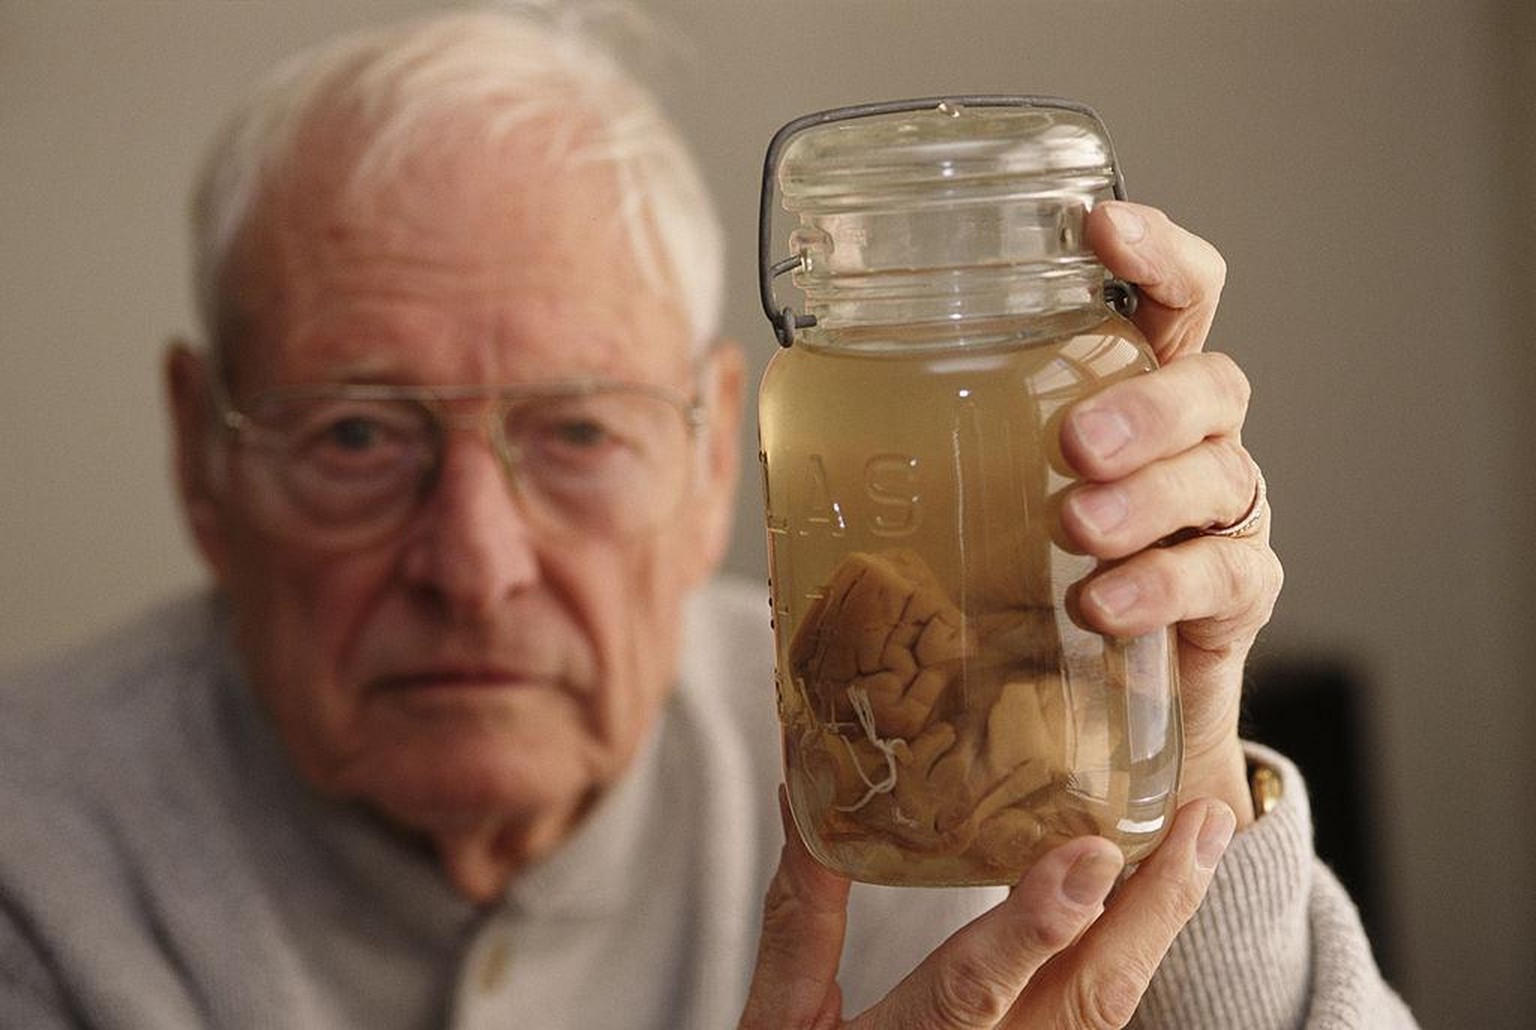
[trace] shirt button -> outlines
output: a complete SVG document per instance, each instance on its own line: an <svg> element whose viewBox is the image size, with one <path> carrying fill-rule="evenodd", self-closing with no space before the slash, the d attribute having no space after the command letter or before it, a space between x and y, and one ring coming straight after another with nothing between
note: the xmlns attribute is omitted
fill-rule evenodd
<svg viewBox="0 0 1536 1030"><path fill-rule="evenodd" d="M508 979L512 956L511 941L504 932L495 932L486 944L483 955L479 962L476 978L476 987L482 994L492 994L504 987Z"/></svg>

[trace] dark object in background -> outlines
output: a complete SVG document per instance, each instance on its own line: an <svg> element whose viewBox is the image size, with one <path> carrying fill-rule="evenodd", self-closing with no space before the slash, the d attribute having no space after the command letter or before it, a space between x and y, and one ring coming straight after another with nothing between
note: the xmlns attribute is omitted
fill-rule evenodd
<svg viewBox="0 0 1536 1030"><path fill-rule="evenodd" d="M1248 671L1242 735L1284 753L1301 769L1308 783L1318 855L1334 870L1355 901L1385 978L1393 980L1395 969L1392 930L1383 902L1388 893L1378 860L1380 836L1374 816L1379 801L1375 785L1374 720L1370 718L1368 690L1358 673L1342 661L1277 656L1253 662Z"/></svg>

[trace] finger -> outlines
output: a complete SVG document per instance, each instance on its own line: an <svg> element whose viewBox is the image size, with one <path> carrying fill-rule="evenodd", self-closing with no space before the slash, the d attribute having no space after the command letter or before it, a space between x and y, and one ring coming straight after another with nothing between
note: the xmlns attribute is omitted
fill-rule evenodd
<svg viewBox="0 0 1536 1030"><path fill-rule="evenodd" d="M1097 481L1111 481L1152 461L1177 454L1212 436L1240 436L1251 396L1250 382L1237 364L1224 354L1187 355L1151 373L1117 381L1071 406L1063 416L1058 439L1063 460L1080 476Z"/></svg>
<svg viewBox="0 0 1536 1030"><path fill-rule="evenodd" d="M1180 810L1166 839L1123 883L1104 915L1086 932L1078 945L1044 969L1011 1015L1013 1026L1080 1028L1121 1027L1130 1021L1157 968L1178 933L1198 909L1236 826L1232 810L1219 802L1204 800L1191 803Z"/></svg>
<svg viewBox="0 0 1536 1030"><path fill-rule="evenodd" d="M1171 547L1146 549L1119 563L1100 570L1070 590L1069 601L1077 618L1088 628L1113 636L1136 636L1179 623L1180 638L1205 651L1216 651L1246 646L1269 619L1284 576L1278 559L1268 545L1268 517L1255 536L1239 539L1196 537Z"/></svg>
<svg viewBox="0 0 1536 1030"><path fill-rule="evenodd" d="M1171 547L1152 548L1098 572L1068 590L1067 604L1075 619L1083 626L1114 637L1134 637L1175 625L1185 748L1184 776L1180 796L1208 795L1225 799L1245 820L1247 787L1237 735L1241 706L1242 667L1249 649L1271 616L1284 579L1281 563L1268 544L1268 517L1254 536L1236 539L1196 537Z"/></svg>
<svg viewBox="0 0 1536 1030"><path fill-rule="evenodd" d="M999 1024L1036 972L1052 957L1070 945L1102 913L1104 900L1124 864L1120 850L1101 837L1078 838L1050 851L1028 871L1007 899L954 934L881 1002L858 1019L854 1025L899 1028L991 1028Z"/></svg>
<svg viewBox="0 0 1536 1030"><path fill-rule="evenodd" d="M1234 437L1216 437L1170 458L1152 463L1113 483L1083 483L1072 488L1061 498L1059 519L1065 545L1072 551L1107 559L1119 559L1188 529L1233 525L1249 513L1258 495L1258 469Z"/></svg>
<svg viewBox="0 0 1536 1030"><path fill-rule="evenodd" d="M1160 210L1142 205L1113 201L1100 204L1087 216L1085 227L1087 241L1112 274L1139 286L1141 297L1134 319L1148 339L1161 362L1202 349L1216 311L1226 276L1226 263L1217 250L1206 241L1174 224Z"/></svg>
<svg viewBox="0 0 1536 1030"><path fill-rule="evenodd" d="M756 965L740 1027L744 1030L836 1026L841 1016L841 994L836 980L845 930L849 881L821 867L809 854L789 813L786 792L780 787L779 801L785 839L778 866L765 898L763 923Z"/></svg>

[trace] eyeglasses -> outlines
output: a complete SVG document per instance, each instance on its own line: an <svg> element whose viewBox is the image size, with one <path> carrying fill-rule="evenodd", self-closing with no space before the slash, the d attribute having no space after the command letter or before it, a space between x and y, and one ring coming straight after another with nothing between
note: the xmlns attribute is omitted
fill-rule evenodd
<svg viewBox="0 0 1536 1030"><path fill-rule="evenodd" d="M700 403L663 387L595 380L526 387L405 387L353 384L301 386L263 392L237 411L214 374L214 403L223 425L250 451L252 474L261 480L260 503L275 531L318 547L340 549L364 547L402 529L432 490L441 469L450 429L484 430L525 513L549 530L613 537L632 536L656 527L678 508L693 477L695 442L706 415Z"/></svg>

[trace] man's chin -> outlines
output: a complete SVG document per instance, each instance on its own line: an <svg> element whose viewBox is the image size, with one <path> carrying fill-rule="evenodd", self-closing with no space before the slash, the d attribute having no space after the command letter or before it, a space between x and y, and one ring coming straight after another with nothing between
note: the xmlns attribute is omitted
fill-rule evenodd
<svg viewBox="0 0 1536 1030"><path fill-rule="evenodd" d="M402 827L437 838L445 834L476 834L517 826L530 829L568 823L579 817L611 779L593 759L591 742L574 739L571 734L541 735L488 732L480 725L474 731L455 736L436 733L414 740L397 740L352 766L341 784L341 793L365 802Z"/></svg>

